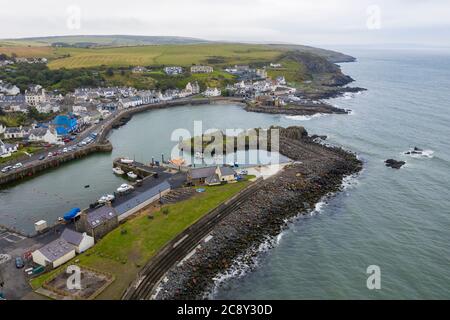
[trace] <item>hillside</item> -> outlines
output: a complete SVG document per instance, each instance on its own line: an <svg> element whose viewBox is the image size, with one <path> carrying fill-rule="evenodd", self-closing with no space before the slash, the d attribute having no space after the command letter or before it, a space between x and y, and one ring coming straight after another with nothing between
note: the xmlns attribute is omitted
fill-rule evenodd
<svg viewBox="0 0 450 320"><path fill-rule="evenodd" d="M209 41L199 39L186 37L164 36L145 36L123 35L76 35L74 36L61 36L39 37L0 40L0 45L7 45L11 46L20 45L43 46L67 46L83 48L89 47L110 46L110 47L125 46L153 45L176 44L188 44L205 43Z"/></svg>

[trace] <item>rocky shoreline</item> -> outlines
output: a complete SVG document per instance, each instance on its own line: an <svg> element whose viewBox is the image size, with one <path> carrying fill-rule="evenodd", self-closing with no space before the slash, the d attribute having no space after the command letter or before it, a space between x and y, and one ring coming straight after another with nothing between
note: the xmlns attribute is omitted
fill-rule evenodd
<svg viewBox="0 0 450 320"><path fill-rule="evenodd" d="M273 114L282 114L296 116L311 116L317 114L347 114L350 112L344 109L338 108L326 103L309 103L305 104L291 104L285 107L261 106L260 104L259 106L247 105L245 108L246 111L253 112Z"/></svg>
<svg viewBox="0 0 450 320"><path fill-rule="evenodd" d="M363 163L353 154L340 148L327 146L313 141L304 128L300 127L291 127L286 129L280 127L280 153L296 161L275 176L262 182L261 188L249 196L241 206L218 224L211 233L212 237L208 242L202 244L195 254L180 265L172 267L166 275L168 280L161 284L156 299L203 299L214 283L214 277L230 268L238 257L265 242L268 237L276 237L286 226L287 220L296 216L309 213L324 196L340 191L344 177L360 172Z"/></svg>

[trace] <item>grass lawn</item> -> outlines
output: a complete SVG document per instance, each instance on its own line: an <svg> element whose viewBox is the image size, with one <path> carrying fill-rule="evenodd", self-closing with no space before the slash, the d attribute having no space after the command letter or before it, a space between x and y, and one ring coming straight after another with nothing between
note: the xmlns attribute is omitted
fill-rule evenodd
<svg viewBox="0 0 450 320"><path fill-rule="evenodd" d="M126 288L136 277L138 272L155 253L165 244L212 209L238 192L249 184L249 180L238 183L212 187L206 187L206 192L197 195L187 200L174 204L163 206L163 208L152 212L154 219L149 219L149 210L126 222L106 236L91 249L77 257L82 265L113 274L116 279L106 290L99 295L97 299L119 299ZM55 271L31 280L32 288L38 288L46 280L50 278ZM168 213L164 214L162 209L168 209Z"/></svg>

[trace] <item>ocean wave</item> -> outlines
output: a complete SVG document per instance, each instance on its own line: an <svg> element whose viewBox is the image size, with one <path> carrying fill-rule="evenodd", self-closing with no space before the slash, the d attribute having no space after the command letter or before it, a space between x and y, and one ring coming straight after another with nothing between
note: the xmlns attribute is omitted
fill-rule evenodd
<svg viewBox="0 0 450 320"><path fill-rule="evenodd" d="M403 155L407 155L413 158L428 158L430 159L434 157L434 151L432 150L422 150L414 148L411 149L402 153Z"/></svg>
<svg viewBox="0 0 450 320"><path fill-rule="evenodd" d="M301 121L307 121L325 116L327 116L331 114L320 113L309 116L303 115L286 116L285 118L290 120Z"/></svg>

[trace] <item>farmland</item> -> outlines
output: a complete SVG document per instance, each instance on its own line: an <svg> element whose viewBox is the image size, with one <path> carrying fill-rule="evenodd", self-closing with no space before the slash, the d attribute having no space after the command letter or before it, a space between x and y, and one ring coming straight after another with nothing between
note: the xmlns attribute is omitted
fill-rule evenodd
<svg viewBox="0 0 450 320"><path fill-rule="evenodd" d="M174 65L189 66L193 64L229 64L248 63L264 61L270 61L280 55L281 50L261 45L227 44L197 44L193 45L171 45L124 47L110 48L91 48L87 49L77 48L57 48L54 55L68 57L52 60L49 65L50 69L67 68L83 68L101 66L103 65L115 67L121 66L140 65L146 66L157 65Z"/></svg>

